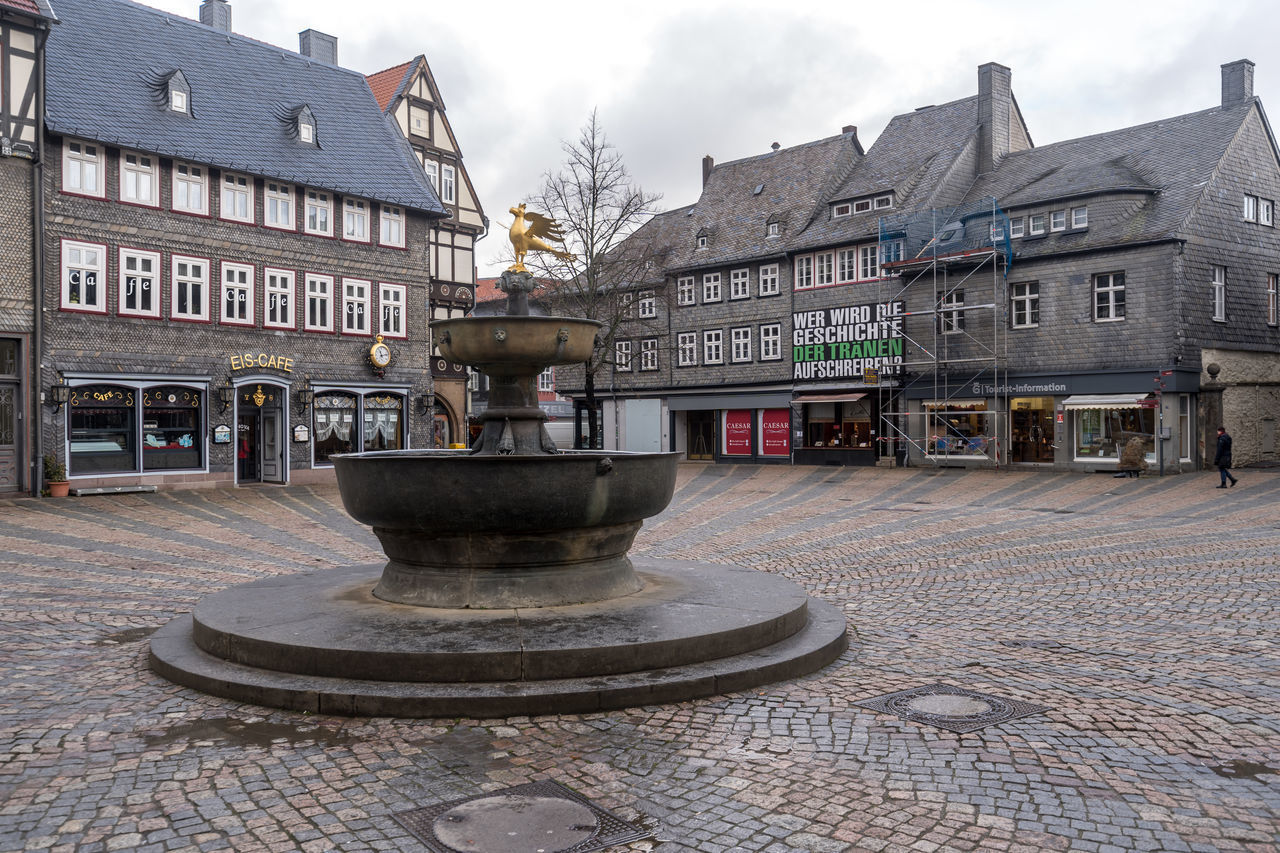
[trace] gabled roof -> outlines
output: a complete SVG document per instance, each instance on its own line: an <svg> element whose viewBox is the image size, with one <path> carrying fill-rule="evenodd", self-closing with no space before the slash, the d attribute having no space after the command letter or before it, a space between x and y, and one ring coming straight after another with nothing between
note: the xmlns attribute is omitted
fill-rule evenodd
<svg viewBox="0 0 1280 853"><path fill-rule="evenodd" d="M1234 138L1258 102L1254 98L1228 108L1216 107L1193 113L1013 153L1005 156L994 171L979 178L968 194L970 200L993 195L1007 212L1039 205L1043 207L1099 194L1136 193L1145 197L1143 215L1107 221L1091 218L1088 234L1062 237L1081 247L1174 237L1189 217ZM1035 250L1036 244L1025 243L1017 247L1023 253ZM1062 248L1052 240L1043 249Z"/></svg>
<svg viewBox="0 0 1280 853"><path fill-rule="evenodd" d="M804 232L789 243L788 248L811 248L878 234L879 218L887 211L874 209L838 219L831 219L829 204L890 192L894 193L892 213L923 209L931 205L940 186L960 155L976 140L978 97L972 96L945 104L927 107L894 117L863 157L853 167L838 187L826 196L822 205L815 209L813 219Z"/></svg>
<svg viewBox="0 0 1280 853"><path fill-rule="evenodd" d="M789 235L805 227L815 207L861 155L855 133L850 132L793 147L714 166L709 175L699 200L693 205L655 217L641 237L663 241L672 248L666 262L667 270L687 269L782 254ZM777 220L782 226L781 237L766 237L766 223ZM708 234L708 246L702 250L695 247L695 238L700 232Z"/></svg>
<svg viewBox="0 0 1280 853"><path fill-rule="evenodd" d="M394 99L400 94L411 78L411 69L417 64L416 59L367 76L367 81L381 110L386 112Z"/></svg>
<svg viewBox="0 0 1280 853"><path fill-rule="evenodd" d="M308 59L298 54L124 0L59 0L63 24L53 30L47 45L47 126L52 132L145 151L404 206L428 213L443 213L443 206L392 121L383 115L362 74ZM191 86L190 115L158 107L150 80L180 69ZM306 105L315 116L318 146L300 145L281 116Z"/></svg>
<svg viewBox="0 0 1280 853"><path fill-rule="evenodd" d="M0 7L8 8L40 18L45 18L55 21L57 20L48 0L0 0Z"/></svg>

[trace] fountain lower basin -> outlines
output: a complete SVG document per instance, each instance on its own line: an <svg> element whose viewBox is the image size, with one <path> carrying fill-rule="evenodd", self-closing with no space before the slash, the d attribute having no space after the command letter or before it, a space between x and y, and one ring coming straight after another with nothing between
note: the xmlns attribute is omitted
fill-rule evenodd
<svg viewBox="0 0 1280 853"><path fill-rule="evenodd" d="M385 601L426 607L491 609L558 606L600 601L637 592L642 587L627 553L644 519L663 511L673 494L678 454L583 451L568 451L553 456L470 455L463 451L404 450L340 455L333 457L345 509L353 518L372 527L389 559L373 595ZM423 500L423 484L430 484L431 501Z"/></svg>

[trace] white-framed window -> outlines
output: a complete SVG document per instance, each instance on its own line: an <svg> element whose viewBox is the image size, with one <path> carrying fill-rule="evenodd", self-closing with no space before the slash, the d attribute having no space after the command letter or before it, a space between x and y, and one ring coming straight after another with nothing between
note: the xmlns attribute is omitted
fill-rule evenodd
<svg viewBox="0 0 1280 853"><path fill-rule="evenodd" d="M882 267L885 264L903 260L904 242L902 239L884 241L880 245L880 263ZM881 269L880 274L885 275L889 275Z"/></svg>
<svg viewBox="0 0 1280 853"><path fill-rule="evenodd" d="M299 119L299 138L302 143L307 144L315 144L315 125L311 122Z"/></svg>
<svg viewBox="0 0 1280 853"><path fill-rule="evenodd" d="M433 188L439 194L440 190L439 173L439 164L431 160L425 160L423 166L426 174Z"/></svg>
<svg viewBox="0 0 1280 853"><path fill-rule="evenodd" d="M766 224L766 237L768 238L779 237L781 233L781 223L777 221L773 221Z"/></svg>
<svg viewBox="0 0 1280 853"><path fill-rule="evenodd" d="M794 270L794 290L812 289L814 280L813 273L813 260L812 256L800 256L795 259Z"/></svg>
<svg viewBox="0 0 1280 853"><path fill-rule="evenodd" d="M1272 200L1266 199L1260 199L1258 211L1259 213L1259 223L1265 226L1272 226L1274 223L1274 205Z"/></svg>
<svg viewBox="0 0 1280 853"><path fill-rule="evenodd" d="M837 281L842 284L857 281L858 261L858 250L854 246L837 250Z"/></svg>
<svg viewBox="0 0 1280 853"><path fill-rule="evenodd" d="M758 271L758 292L759 296L770 296L779 294L779 264L768 264L760 267Z"/></svg>
<svg viewBox="0 0 1280 853"><path fill-rule="evenodd" d="M761 361L781 360L781 324L774 323L760 326L759 332L760 336L760 357Z"/></svg>
<svg viewBox="0 0 1280 853"><path fill-rule="evenodd" d="M731 328L731 362L746 362L751 360L751 329L747 327Z"/></svg>
<svg viewBox="0 0 1280 853"><path fill-rule="evenodd" d="M1046 218L1044 214L1032 214L1029 218L1029 222L1028 231L1029 235L1034 236L1043 235L1045 232Z"/></svg>
<svg viewBox="0 0 1280 853"><path fill-rule="evenodd" d="M721 330L708 330L703 332L703 363L708 365L723 364L723 334Z"/></svg>
<svg viewBox="0 0 1280 853"><path fill-rule="evenodd" d="M703 296L702 300L704 303L719 302L722 298L721 273L709 273L703 275Z"/></svg>
<svg viewBox="0 0 1280 853"><path fill-rule="evenodd" d="M1226 311L1226 266L1212 265L1212 288L1213 320L1219 322L1226 322L1227 318Z"/></svg>
<svg viewBox="0 0 1280 853"><path fill-rule="evenodd" d="M965 323L963 307L964 303L964 290L956 288L944 293L940 301L939 330L940 334L954 334L964 331Z"/></svg>
<svg viewBox="0 0 1280 853"><path fill-rule="evenodd" d="M264 310L264 328L294 329L296 325L293 298L295 283L295 272L268 268L264 272L265 287Z"/></svg>
<svg viewBox="0 0 1280 853"><path fill-rule="evenodd" d="M224 262L220 263L222 290L220 302L221 306L221 322L225 324L253 326L255 321L255 302L254 293L255 271L253 266L244 264Z"/></svg>
<svg viewBox="0 0 1280 853"><path fill-rule="evenodd" d="M441 184L440 193L442 202L448 204L456 203L456 170L454 166L448 165L441 165Z"/></svg>
<svg viewBox="0 0 1280 853"><path fill-rule="evenodd" d="M832 211L832 218L841 218L850 216L852 212L852 205L849 203L841 203L833 206Z"/></svg>
<svg viewBox="0 0 1280 853"><path fill-rule="evenodd" d="M220 213L222 219L231 221L253 223L255 218L254 201L254 180L249 176L225 172L222 175L222 187Z"/></svg>
<svg viewBox="0 0 1280 853"><path fill-rule="evenodd" d="M1088 208L1085 206L1072 208L1071 215L1072 216L1071 227L1074 229L1084 228L1088 226Z"/></svg>
<svg viewBox="0 0 1280 853"><path fill-rule="evenodd" d="M646 339L641 341L640 356L640 371L654 371L658 370L658 343L657 339Z"/></svg>
<svg viewBox="0 0 1280 853"><path fill-rule="evenodd" d="M879 247L876 243L860 247L859 253L860 258L859 273L861 280L872 280L879 277L879 267L878 263Z"/></svg>
<svg viewBox="0 0 1280 853"><path fill-rule="evenodd" d="M1009 234L1010 238L1020 238L1024 236L1024 219L1020 217L1010 219L1009 228Z"/></svg>
<svg viewBox="0 0 1280 853"><path fill-rule="evenodd" d="M1280 277L1276 274L1267 274L1267 283L1266 299L1267 307L1267 323L1271 326L1280 325Z"/></svg>
<svg viewBox="0 0 1280 853"><path fill-rule="evenodd" d="M824 252L815 255L814 262L814 268L815 272L814 276L815 286L825 286L834 284L834 252Z"/></svg>
<svg viewBox="0 0 1280 853"><path fill-rule="evenodd" d="M369 231L369 211L368 204L363 200L348 198L344 200L344 215L343 238L347 240L361 242L368 242L370 238Z"/></svg>
<svg viewBox="0 0 1280 853"><path fill-rule="evenodd" d="M679 333L677 337L677 364L681 367L697 365L697 334L692 332Z"/></svg>
<svg viewBox="0 0 1280 853"><path fill-rule="evenodd" d="M708 247L709 239L706 234L696 236L695 244L697 249L704 249Z"/></svg>
<svg viewBox="0 0 1280 853"><path fill-rule="evenodd" d="M105 183L103 179L105 167L105 151L100 145L74 140L66 140L63 148L62 171L62 191L101 198L105 196Z"/></svg>
<svg viewBox="0 0 1280 853"><path fill-rule="evenodd" d="M379 243L383 246L405 248L405 215L402 207L383 204L380 206Z"/></svg>
<svg viewBox="0 0 1280 853"><path fill-rule="evenodd" d="M406 286L380 282L379 287L380 331L383 336L393 338L407 338L406 313Z"/></svg>
<svg viewBox="0 0 1280 853"><path fill-rule="evenodd" d="M1050 229L1055 232L1066 230L1067 225L1066 210L1050 211Z"/></svg>
<svg viewBox="0 0 1280 853"><path fill-rule="evenodd" d="M874 208L880 210L890 208L893 206L893 198L892 194L886 194L875 197L874 202Z"/></svg>
<svg viewBox="0 0 1280 853"><path fill-rule="evenodd" d="M176 320L207 322L209 318L209 261L205 259L175 255L171 258L171 285L170 318Z"/></svg>
<svg viewBox="0 0 1280 853"><path fill-rule="evenodd" d="M289 185L281 182L267 181L264 185L264 226L284 230L295 230L293 188Z"/></svg>
<svg viewBox="0 0 1280 853"><path fill-rule="evenodd" d="M853 209L855 213L860 213L870 211L872 207L872 199L862 199L854 202Z"/></svg>
<svg viewBox="0 0 1280 853"><path fill-rule="evenodd" d="M1011 306L1011 324L1013 328L1032 328L1038 326L1039 295L1038 288L1038 282L1019 282L1010 284Z"/></svg>
<svg viewBox="0 0 1280 853"><path fill-rule="evenodd" d="M343 333L365 335L369 334L369 306L371 282L364 280L346 278L342 280L343 293L342 319L342 329Z"/></svg>
<svg viewBox="0 0 1280 853"><path fill-rule="evenodd" d="M627 340L617 340L615 343L615 361L616 369L620 372L630 371L632 367L631 363L632 347L631 341Z"/></svg>
<svg viewBox="0 0 1280 853"><path fill-rule="evenodd" d="M122 151L120 157L120 201L152 207L159 207L158 176L158 158L151 155L134 152Z"/></svg>
<svg viewBox="0 0 1280 853"><path fill-rule="evenodd" d="M308 331L333 332L333 297L334 279L330 276L309 273L305 275L306 299L306 306L304 318L304 329Z"/></svg>
<svg viewBox="0 0 1280 853"><path fill-rule="evenodd" d="M62 241L61 308L68 310L101 313L107 313L106 277L106 245L64 240Z"/></svg>
<svg viewBox="0 0 1280 853"><path fill-rule="evenodd" d="M1093 280L1094 310L1093 317L1094 321L1102 322L1123 320L1125 316L1125 280L1123 271L1094 275Z"/></svg>
<svg viewBox="0 0 1280 853"><path fill-rule="evenodd" d="M1243 217L1246 221L1257 222L1258 214L1258 199L1255 195L1244 194Z"/></svg>
<svg viewBox="0 0 1280 853"><path fill-rule="evenodd" d="M118 313L123 316L137 316L158 318L160 314L160 299L161 257L159 253L130 249L122 247L119 251Z"/></svg>
<svg viewBox="0 0 1280 853"><path fill-rule="evenodd" d="M691 276L682 276L677 279L677 304L682 306L695 304L696 300L695 279Z"/></svg>
<svg viewBox="0 0 1280 853"><path fill-rule="evenodd" d="M656 318L657 314L656 301L656 297L654 291L641 291L638 295L637 303L638 309L638 317L645 319Z"/></svg>
<svg viewBox="0 0 1280 853"><path fill-rule="evenodd" d="M304 233L328 237L333 236L333 200L331 194L320 190L308 189L305 194L304 211Z"/></svg>
<svg viewBox="0 0 1280 853"><path fill-rule="evenodd" d="M537 388L539 392L554 392L555 388L554 381L554 367L549 366L539 374Z"/></svg>
<svg viewBox="0 0 1280 853"><path fill-rule="evenodd" d="M620 292L618 299L619 309L619 316L628 319L635 319L635 294L629 291Z"/></svg>
<svg viewBox="0 0 1280 853"><path fill-rule="evenodd" d="M204 166L175 162L172 168L172 209L181 212L202 215L208 215L208 171Z"/></svg>
<svg viewBox="0 0 1280 853"><path fill-rule="evenodd" d="M187 105L188 103L187 94L183 91L176 88L170 88L169 95L169 106L171 110L176 112L187 113L188 109Z"/></svg>
<svg viewBox="0 0 1280 853"><path fill-rule="evenodd" d="M730 300L737 300L749 298L750 294L749 283L749 270L745 269L737 269L730 272Z"/></svg>

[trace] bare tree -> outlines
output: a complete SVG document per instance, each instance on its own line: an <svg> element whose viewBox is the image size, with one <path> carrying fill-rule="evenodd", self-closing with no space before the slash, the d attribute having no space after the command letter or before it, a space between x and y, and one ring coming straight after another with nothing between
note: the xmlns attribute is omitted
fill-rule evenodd
<svg viewBox="0 0 1280 853"><path fill-rule="evenodd" d="M595 376L613 361L615 336L624 324L636 321L632 300L635 286L654 278L657 246L647 239L627 239L656 213L660 195L649 194L633 182L620 153L607 139L594 109L575 141L561 144L566 158L558 173L544 173L541 189L529 204L554 218L563 229L568 259L548 253L531 254L529 264L536 277L547 283L536 298L550 313L596 320L602 324L591 359L584 364L584 393L588 415L588 446L596 446L600 431L595 396Z"/></svg>

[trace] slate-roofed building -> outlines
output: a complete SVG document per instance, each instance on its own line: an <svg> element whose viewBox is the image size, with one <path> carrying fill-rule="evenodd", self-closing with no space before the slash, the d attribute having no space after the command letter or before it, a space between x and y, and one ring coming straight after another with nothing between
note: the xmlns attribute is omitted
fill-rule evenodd
<svg viewBox="0 0 1280 853"><path fill-rule="evenodd" d="M369 85L382 109L408 141L416 158L448 213L429 232L432 318L440 319L464 315L474 304L476 242L485 235L489 224L464 164L461 147L446 114L444 101L426 58L420 54L410 61L368 76ZM466 369L441 359L436 351L431 362L435 385L436 442L441 445L466 441Z"/></svg>
<svg viewBox="0 0 1280 853"><path fill-rule="evenodd" d="M656 217L641 239L666 241L670 259L651 281L631 283L669 313L646 369L636 369L630 352L618 352L605 435L619 434L625 449L673 449L695 458L840 464L1034 464L1078 470L1113 470L1141 463L1167 471L1192 470L1213 457L1212 431L1224 421L1236 436L1236 462L1276 459L1275 421L1280 415L1279 239L1273 209L1280 189L1280 156L1261 104L1252 94L1253 63L1243 60L1222 66L1222 104L1166 120L1035 148L1012 91L1010 70L993 62L978 68L978 95L896 116L865 153L852 133L720 166L704 161L704 191L696 204Z"/></svg>
<svg viewBox="0 0 1280 853"><path fill-rule="evenodd" d="M0 493L27 490L38 480L38 436L31 413L39 411L39 389L29 380L39 343L35 334L38 264L39 203L38 190L43 112L41 81L43 77L44 42L56 18L47 0L0 0Z"/></svg>
<svg viewBox="0 0 1280 853"><path fill-rule="evenodd" d="M60 0L60 22L48 41L44 196L43 363L38 383L50 393L43 426L45 450L66 461L73 488L232 482L287 482L332 476L331 454L355 450L431 445L432 421L420 412L432 394L429 365L430 232L447 212L407 142L381 108L363 75L337 66L337 39L309 29L300 35L301 54L236 35L225 0L203 0L199 23L124 0Z"/></svg>

